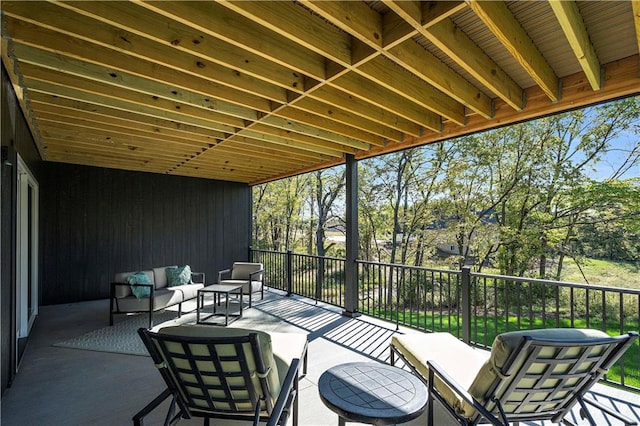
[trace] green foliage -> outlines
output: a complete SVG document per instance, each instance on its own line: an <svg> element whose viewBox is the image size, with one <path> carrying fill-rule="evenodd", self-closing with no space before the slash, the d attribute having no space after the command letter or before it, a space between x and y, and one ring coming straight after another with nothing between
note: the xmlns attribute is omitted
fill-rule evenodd
<svg viewBox="0 0 640 426"><path fill-rule="evenodd" d="M640 168L640 98L633 97L601 105L433 144L359 161L359 259L414 265L426 265L449 252L448 266L457 269L463 264L473 264L475 269L497 268L501 274L559 279L567 261L581 263L588 257L634 261L640 260L640 179L624 179L626 173ZM344 219L344 168L334 168L254 187L254 247L342 257L345 245L329 238L328 233L342 230ZM613 158L615 162L608 176L593 176L594 169Z"/></svg>

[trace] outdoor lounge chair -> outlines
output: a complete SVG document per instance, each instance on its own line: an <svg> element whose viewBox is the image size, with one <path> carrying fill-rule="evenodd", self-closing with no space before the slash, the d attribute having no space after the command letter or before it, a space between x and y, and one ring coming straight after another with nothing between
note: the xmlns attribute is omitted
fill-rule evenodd
<svg viewBox="0 0 640 426"><path fill-rule="evenodd" d="M264 299L264 283L263 281L264 271L262 263L240 262L234 262L231 268L219 271L218 274L218 284L235 285L243 285L243 295L249 295L249 309L252 305L252 294L255 292L261 292L261 299ZM231 274L229 279L223 279L223 276Z"/></svg>
<svg viewBox="0 0 640 426"><path fill-rule="evenodd" d="M581 406L580 414L592 425L596 424L586 404L597 407L627 424L637 423L585 397L585 393L606 374L610 367L619 359L638 336L634 331L614 338L599 330L566 328L519 331L500 334L495 338L490 352L468 346L448 333L394 335L391 346L391 363L395 364L396 355L403 359L407 365L427 383L429 388L428 425L434 424L434 401L438 400L460 425L468 425L487 422L496 425L507 425L511 422L548 420L572 424L567 416L576 402Z"/></svg>
<svg viewBox="0 0 640 426"><path fill-rule="evenodd" d="M161 328L156 332L142 328L137 330L168 387L132 418L135 426L143 425L143 418L170 396L172 400L165 418L165 425L175 424L182 418L203 417L207 426L210 418L250 421L255 425L260 421L270 425L284 425L291 414L293 426L298 424L298 381L301 358L306 362L307 338L304 334L286 333L267 333L254 330L185 325ZM271 335L279 335L272 340Z"/></svg>

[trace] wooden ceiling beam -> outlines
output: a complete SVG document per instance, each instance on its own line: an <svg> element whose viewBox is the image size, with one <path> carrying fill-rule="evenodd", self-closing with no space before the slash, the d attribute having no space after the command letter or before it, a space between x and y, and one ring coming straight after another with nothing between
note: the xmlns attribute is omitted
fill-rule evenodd
<svg viewBox="0 0 640 426"><path fill-rule="evenodd" d="M350 73L342 76L336 80L329 83L330 86L345 91L350 95L365 101L374 103L391 113L398 115L403 118L433 131L437 132L441 131L442 125L441 117L415 104L408 103L405 98L394 93L383 87L371 84L369 80L361 76L354 73Z"/></svg>
<svg viewBox="0 0 640 426"><path fill-rule="evenodd" d="M634 22L636 37L638 51L640 51L640 0L631 0L632 8L633 12Z"/></svg>
<svg viewBox="0 0 640 426"><path fill-rule="evenodd" d="M335 1L327 2L323 1L301 0L297 0L304 6L326 19L346 33L356 37L364 43L372 47L376 50L382 47L382 36L383 32L381 15L362 2L343 2Z"/></svg>
<svg viewBox="0 0 640 426"><path fill-rule="evenodd" d="M589 36L582 17L575 1L548 1L565 35L593 90L601 90L601 71L600 64L595 49L590 41Z"/></svg>
<svg viewBox="0 0 640 426"><path fill-rule="evenodd" d="M257 131L246 130L240 135L234 135L227 143L232 146L239 144L252 144L278 151L285 155L289 153L303 157L305 162L323 162L338 157L342 157L342 152L324 147L319 147L318 144L295 142L288 138L283 137L277 134L271 134L261 133Z"/></svg>
<svg viewBox="0 0 640 426"><path fill-rule="evenodd" d="M403 71L400 67L393 69L378 61L377 66L369 65L368 61L384 53L382 46L382 17L362 2L317 2L305 0L300 3L318 14L371 48L376 52L368 58L359 59L353 48L351 64L359 60L360 64L354 67L349 67L360 74L360 79L345 73L328 83L333 86L378 105L392 109L403 118L413 121L433 131L440 132L442 120L435 114L441 114L452 120L460 123L464 122L464 113L462 105L452 106L452 100L429 87L423 81L413 80L413 84L419 84L414 93L423 94L421 101L426 97L437 100L426 103L430 106L430 111L437 112L429 118L424 110L417 115L425 116L426 120L416 118L416 108L406 103L406 99L415 102L415 97L404 89L410 77L401 75ZM358 90L354 92L355 88L362 86L367 83L361 80L363 76L377 84L373 87L381 85L391 93L385 94L378 87L376 92ZM387 101L381 102L381 97ZM424 105L419 108L424 109Z"/></svg>
<svg viewBox="0 0 640 426"><path fill-rule="evenodd" d="M360 141L351 137L341 135L314 125L305 124L299 121L295 121L275 115L271 115L271 116L263 118L260 123L284 130L301 134L313 137L347 147L362 150L368 150L370 145Z"/></svg>
<svg viewBox="0 0 640 426"><path fill-rule="evenodd" d="M104 100L109 99L107 105L114 107L114 102L110 98L116 98L116 102L121 108L140 112L149 109L144 105L152 99L152 103L158 108L168 113L177 110L182 114L198 119L217 121L230 126L234 128L220 129L232 135L248 124L244 121L193 105L184 103L136 92L117 86L111 87L109 79L105 77L103 81L81 80L79 75L72 76L68 73L59 73L55 80L67 89L63 89L69 96L77 99L78 92L91 93L80 100L92 102L96 96L100 98L100 103L105 104ZM274 116L262 118L261 121L273 127L279 128L317 138L322 138L338 145L352 146L362 150L369 146L357 140L323 130L301 123L280 119ZM44 80L51 77L48 69L45 77L39 67L27 63L20 66L30 78ZM41 85L34 79L31 87L40 89ZM131 105L121 104L122 101ZM59 92L53 90L54 94ZM69 92L75 90L74 94Z"/></svg>
<svg viewBox="0 0 640 426"><path fill-rule="evenodd" d="M508 8L504 1L488 1L466 0L470 7L502 44L529 74L537 84L547 95L551 101L556 102L560 99L560 90L557 77L551 67L530 38Z"/></svg>
<svg viewBox="0 0 640 426"><path fill-rule="evenodd" d="M445 18L467 6L463 2L448 4L446 9L437 9L430 3L421 4L408 8L413 3L397 0L388 0L384 2L397 14L403 17L417 32L425 37L462 67L515 109L520 111L523 107L523 90L465 34L456 27L452 20ZM465 99L472 98L468 94Z"/></svg>
<svg viewBox="0 0 640 426"><path fill-rule="evenodd" d="M249 184L252 182L263 179L268 175L264 173L257 177L254 175L243 175L241 170L230 170L223 166L204 168L196 168L185 166L178 170L166 173L168 174L198 178L207 178L213 175L219 180Z"/></svg>
<svg viewBox="0 0 640 426"><path fill-rule="evenodd" d="M284 38L265 28L252 25L251 21L229 10L222 5L211 2L167 2L142 1L135 3L167 18L179 22L270 60L321 81L325 79L325 62L322 56Z"/></svg>
<svg viewBox="0 0 640 426"><path fill-rule="evenodd" d="M236 129L244 126L245 122L240 119L195 107L179 102L175 102L92 81L47 69L46 70L34 65L21 63L20 68L25 84L32 90L87 102L158 117L208 128L228 133L235 133Z"/></svg>
<svg viewBox="0 0 640 426"><path fill-rule="evenodd" d="M351 146L357 149L369 149L370 145L383 146L385 143L383 138L372 134L366 131L355 128L350 125L335 122L332 118L290 107L279 109L276 116L321 129L347 137L345 145ZM268 119L264 122L269 123Z"/></svg>
<svg viewBox="0 0 640 426"><path fill-rule="evenodd" d="M167 133L185 139L206 142L213 144L228 136L224 133L205 128L190 125L131 112L56 96L39 92L30 92L30 104L36 109L47 108L48 111L56 111L60 114L67 109L72 116L77 116L94 117L93 120L100 122L114 122L129 123L130 126L138 128L148 128L161 135Z"/></svg>
<svg viewBox="0 0 640 426"><path fill-rule="evenodd" d="M464 107L456 101L446 96L421 80L386 61L375 58L357 66L352 66L351 38L349 34L321 21L296 3L282 2L246 2L226 1L222 4L253 21L280 34L301 45L311 49L344 67L355 71L374 82L407 99L460 124L464 124ZM412 85L412 90L406 91L407 85Z"/></svg>
<svg viewBox="0 0 640 426"><path fill-rule="evenodd" d="M237 46L197 30L181 23L165 19L165 25L159 23L164 18L149 10L133 6L128 2L102 2L98 1L82 2L72 1L61 5L95 21L103 22L120 30L112 42L110 47L128 52L131 48L131 36L139 36L169 47L177 52L183 52L206 61L227 67L239 78L248 75L288 90L301 91L304 85L304 75L290 68L275 63L261 56L242 49ZM199 68L197 61L195 66Z"/></svg>
<svg viewBox="0 0 640 426"><path fill-rule="evenodd" d="M237 136L248 137L260 140L267 141L284 146L289 146L332 157L338 157L342 158L345 152L344 147L334 143L311 136L295 133L285 129L277 128L261 124L257 124L250 129L246 129L238 133ZM349 149L348 153L355 153L356 149ZM236 136L232 136L231 141Z"/></svg>
<svg viewBox="0 0 640 426"><path fill-rule="evenodd" d="M157 160L162 161L171 166L176 163L176 158L187 159L192 155L189 154L174 152L159 153L151 148L123 144L101 145L95 142L71 137L66 135L58 135L54 131L50 131L46 137L43 137L44 144L49 153L58 152L72 152L77 150L98 155L105 153L118 152L122 154L126 154L134 158L144 158L150 160Z"/></svg>
<svg viewBox="0 0 640 426"><path fill-rule="evenodd" d="M250 2L246 1L234 1L222 0L219 4L260 25L316 53L346 66L351 65L351 38L349 34L318 19L310 13L297 2L267 1Z"/></svg>
<svg viewBox="0 0 640 426"><path fill-rule="evenodd" d="M465 109L463 104L444 94L415 75L406 71L383 55L380 55L354 68L355 72L367 78L376 84L432 112L461 125L465 125Z"/></svg>
<svg viewBox="0 0 640 426"><path fill-rule="evenodd" d="M398 116L394 113L378 105L351 95L347 95L339 89L326 85L308 95L312 98L324 102L330 105L346 109L361 117L369 119L383 124L395 130L415 136L419 136L422 132L422 128L416 123Z"/></svg>
<svg viewBox="0 0 640 426"><path fill-rule="evenodd" d="M23 44L19 41L13 40L10 44L10 54L14 54L21 58L21 62L35 64L73 76L85 78L89 80L124 89L130 92L134 90L139 93L171 101L176 101L244 120L257 121L259 111L263 112L270 111L271 105L269 101L255 96L251 96L230 88L186 76L156 64L144 63L147 67L146 73L137 72L133 74L130 69L118 66L117 59L113 59L117 66L109 67L105 64L95 64ZM134 60L135 63L144 64L139 60ZM201 87L194 87L196 83ZM184 83L186 80L193 83Z"/></svg>
<svg viewBox="0 0 640 426"><path fill-rule="evenodd" d="M196 159L189 161L189 165L193 166L198 165L204 165L219 164L223 162L233 167L238 167L242 166L245 168L258 170L261 172L273 173L282 168L294 168L295 166L292 162L280 161L272 157L255 155L257 154L240 150L235 150L232 152L220 150L210 155L206 155L200 156ZM245 166L250 163L249 167Z"/></svg>
<svg viewBox="0 0 640 426"><path fill-rule="evenodd" d="M329 117L337 122L347 124L356 128L367 131L379 136L385 140L392 140L398 142L403 138L401 132L383 124L379 121L375 121L365 117L359 117L346 107L340 107L329 105L307 96L297 102L291 107L319 115L323 117ZM377 144L372 142L373 146Z"/></svg>
<svg viewBox="0 0 640 426"><path fill-rule="evenodd" d="M486 118L490 118L493 113L492 100L475 86L455 72L445 64L413 40L411 40L390 49L386 52L393 60L417 76L427 81L435 87L448 94L471 110Z"/></svg>
<svg viewBox="0 0 640 426"><path fill-rule="evenodd" d="M72 129L86 129L95 131L109 136L120 135L134 138L161 146L164 144L174 144L188 147L193 150L201 150L211 148L211 142L199 142L193 139L176 138L169 135L161 135L156 132L145 130L140 130L118 124L106 123L92 120L91 118L77 116L67 116L54 112L33 108L37 114L39 122L48 123L54 123L65 126Z"/></svg>
<svg viewBox="0 0 640 426"><path fill-rule="evenodd" d="M140 8L141 17L135 20L130 16L125 14L121 4L112 4L108 2L71 2L63 5L96 22L100 19L118 26L121 32L113 36L115 46L128 53L134 50L141 55L151 55L143 48L133 49L136 45L136 37L143 38L137 34L143 34L151 40L159 43L163 43L171 49L180 50L206 61L216 61L232 69L243 69L243 73L233 72L233 76L242 79L244 74L247 70L253 70L252 76L266 77L269 82L299 93L303 92L303 75L275 64L249 52L243 51L234 46L210 36L203 38L202 34L178 22L172 23L171 28L151 22L151 14L156 17L154 13ZM367 117L367 111L371 108L356 104L348 106L352 112L363 117ZM331 100L323 99L318 95L314 98L328 103L328 110L331 106L342 107L335 99ZM121 18L116 22L111 18L114 7ZM266 95L266 89L258 92L271 100L275 97ZM384 121L395 123L401 121L394 117ZM302 10L308 15L308 11L295 5L294 9ZM200 43L191 43L190 40L203 39ZM274 67L281 70L276 73L272 71ZM346 97L341 97L341 104L345 101ZM194 67L184 60L186 66ZM371 117L370 120L377 121L377 117ZM414 130L410 133L419 133ZM298 18L293 21L299 22Z"/></svg>
<svg viewBox="0 0 640 426"><path fill-rule="evenodd" d="M145 169L153 168L154 172L164 172L175 164L173 160L166 160L148 156L137 156L129 152L121 152L113 150L105 153L98 153L92 150L73 149L57 151L53 150L49 153L51 161L72 162L81 160L83 164L87 164L86 161L91 159L91 163L96 163L98 167L107 164L111 164L117 168L120 168L119 163L123 166L129 165L135 167L141 167Z"/></svg>
<svg viewBox="0 0 640 426"><path fill-rule="evenodd" d="M236 136L231 144L217 147L216 149L227 149L232 152L233 148L248 152L253 152L258 154L276 158L284 162L289 162L295 165L297 163L309 163L307 164L318 163L328 158L317 154L313 154L294 148L284 148L277 145L267 143L262 141Z"/></svg>
<svg viewBox="0 0 640 426"><path fill-rule="evenodd" d="M125 146L133 151L137 149L143 149L156 150L160 156L172 155L176 155L192 157L198 155L203 152L203 149L197 147L174 143L170 141L160 140L151 140L120 133L113 132L106 135L101 131L79 125L73 126L64 125L56 122L42 120L40 127L40 131L43 139L50 138L62 139L96 144L96 146L103 146L112 147Z"/></svg>
<svg viewBox="0 0 640 426"><path fill-rule="evenodd" d="M104 66L119 67L125 71L168 81L174 80L174 84L199 87L203 91L206 86L200 81L207 81L211 87L222 85L241 91L250 98L262 97L274 102L285 103L287 99L287 93L285 89L258 79L250 75L237 73L232 69L183 51L176 51L174 46L162 44L150 39L139 36L82 15L72 14L63 20L57 19L54 12L61 10L54 5L46 3L39 9L36 17L22 2L9 4L5 21L7 33L12 34L12 38L24 43ZM155 68L160 64L172 72L165 76ZM249 102L248 106L259 108ZM20 9L14 5L22 5Z"/></svg>

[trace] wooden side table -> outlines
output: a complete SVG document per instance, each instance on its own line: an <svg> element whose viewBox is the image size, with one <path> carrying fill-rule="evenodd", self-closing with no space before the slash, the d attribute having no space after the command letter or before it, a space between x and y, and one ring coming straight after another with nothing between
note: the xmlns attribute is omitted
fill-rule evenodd
<svg viewBox="0 0 640 426"><path fill-rule="evenodd" d="M242 317L243 309L243 292L242 285L227 285L213 284L198 290L197 295L197 314L196 323L207 325L221 325L226 326L232 322ZM204 309L204 298L207 293L213 294L213 313L207 314L201 313ZM229 301L232 294L239 299L239 311L231 314L229 307ZM220 305L223 294L225 298L224 312L217 312L217 307ZM208 321L211 317L224 316L224 323Z"/></svg>
<svg viewBox="0 0 640 426"><path fill-rule="evenodd" d="M320 377L318 385L321 399L326 406L339 415L339 425L344 426L346 421L351 421L377 425L387 425L407 422L420 416L425 410L427 403L427 388L421 380L409 372L386 364L370 362L355 362L335 366L324 372Z"/></svg>

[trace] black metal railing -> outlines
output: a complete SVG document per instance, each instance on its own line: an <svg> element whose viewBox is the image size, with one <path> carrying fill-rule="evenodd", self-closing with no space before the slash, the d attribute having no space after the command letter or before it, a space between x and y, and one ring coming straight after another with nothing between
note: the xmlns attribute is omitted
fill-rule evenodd
<svg viewBox="0 0 640 426"><path fill-rule="evenodd" d="M326 257L304 254L295 254L290 251L282 252L263 250L252 250L252 261L263 263L265 271L265 284L270 287L285 291L289 294L296 294L333 305L343 307L344 303L345 269L345 259Z"/></svg>
<svg viewBox="0 0 640 426"><path fill-rule="evenodd" d="M359 301L358 309L361 313L394 322L401 325L429 332L445 331L453 334L470 344L483 347L490 347L496 335L506 331L561 327L593 328L603 330L611 335L640 330L640 290L490 274L476 273L467 267L455 271L357 260ZM344 308L345 259L252 249L252 259L264 263L266 285ZM636 343L611 370L606 380L633 390L640 390L640 343Z"/></svg>

